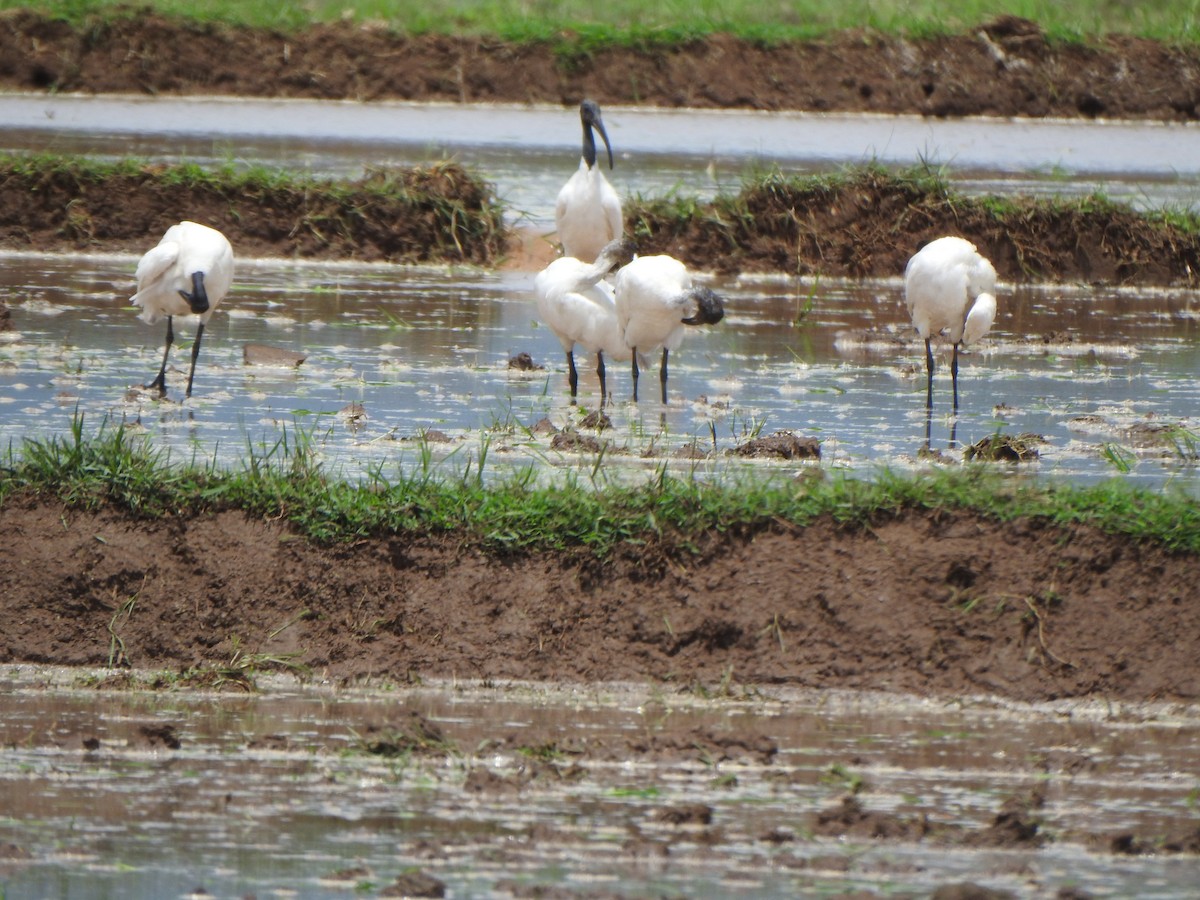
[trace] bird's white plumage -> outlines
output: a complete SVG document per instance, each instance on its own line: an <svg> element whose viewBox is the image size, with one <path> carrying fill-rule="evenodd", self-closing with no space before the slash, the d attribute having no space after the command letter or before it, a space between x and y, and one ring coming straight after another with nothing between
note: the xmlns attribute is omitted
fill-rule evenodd
<svg viewBox="0 0 1200 900"><path fill-rule="evenodd" d="M952 344L977 342L990 330L996 315L996 273L991 263L978 252L974 244L962 238L950 236L934 240L917 252L908 262L905 273L905 298L911 320L919 335L926 340L944 331Z"/></svg>
<svg viewBox="0 0 1200 900"><path fill-rule="evenodd" d="M695 314L695 303L689 293L692 286L691 275L683 263L669 255L637 257L617 272L615 288L615 304L621 333L626 346L647 354L660 347L670 350L678 349L684 334L683 319Z"/></svg>
<svg viewBox="0 0 1200 900"><path fill-rule="evenodd" d="M591 353L602 352L612 359L629 360L629 351L625 346L618 325L613 289L602 277L609 269L571 257L562 257L552 262L535 277L535 291L539 316L559 339L565 352L570 352L577 344Z"/></svg>
<svg viewBox="0 0 1200 900"><path fill-rule="evenodd" d="M234 272L234 260L230 243L221 232L199 223L184 221L169 227L159 244L142 256L136 271L137 291L131 299L131 304L142 308L140 318L151 324L166 316L193 314L189 304L180 294L179 290L191 290L193 273L202 271L210 308L199 316L201 321L206 323L231 286Z"/></svg>
<svg viewBox="0 0 1200 900"><path fill-rule="evenodd" d="M623 229L622 209L618 195L597 165L589 166L582 158L579 167L559 192L557 199L555 217L557 232L564 256L589 262L594 260L605 245L621 236Z"/></svg>
<svg viewBox="0 0 1200 900"><path fill-rule="evenodd" d="M685 265L671 256L660 255L637 258L619 270L615 282L615 300L618 321L625 344L632 350L633 401L638 400L639 359L658 347L662 348L660 379L662 403L667 404L668 355L682 343L685 325L713 324L720 321L724 314L723 305L719 297L706 287L695 287Z"/></svg>
<svg viewBox="0 0 1200 900"><path fill-rule="evenodd" d="M579 167L559 192L556 204L555 217L557 233L564 257L576 258L587 263L594 261L608 244L622 236L623 219L619 197L601 171L595 139L597 133L603 139L610 169L612 165L612 153L599 105L587 98L580 105L580 118L582 129L582 147Z"/></svg>
<svg viewBox="0 0 1200 900"><path fill-rule="evenodd" d="M930 343L935 336L945 333L951 345L951 374L954 412L958 410L958 360L961 346L979 341L990 330L996 315L996 270L971 242L959 237L948 236L934 240L919 250L908 262L905 272L905 299L913 325L925 343L926 367L926 445L929 445L933 400L934 359Z"/></svg>

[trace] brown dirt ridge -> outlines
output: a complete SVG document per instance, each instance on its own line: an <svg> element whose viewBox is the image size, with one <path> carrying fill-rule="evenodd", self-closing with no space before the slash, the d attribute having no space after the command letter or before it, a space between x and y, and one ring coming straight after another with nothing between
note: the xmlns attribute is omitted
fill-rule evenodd
<svg viewBox="0 0 1200 900"><path fill-rule="evenodd" d="M509 43L495 38L435 35L406 36L379 26L332 22L292 33L172 20L133 5L124 16L96 20L81 28L27 9L0 15L0 89L229 95L371 100L577 104L586 94L601 103L645 106L904 113L933 116L1107 117L1191 121L1200 117L1200 49L1116 35L1085 44L1050 41L1034 22L1005 15L960 35L920 38L851 30L818 40L762 45L719 34L674 46L594 47L564 34L560 42Z"/></svg>
<svg viewBox="0 0 1200 900"><path fill-rule="evenodd" d="M1003 523L966 512L908 511L853 529L824 520L802 529L767 522L740 535L712 535L694 555L665 544L628 544L602 560L585 551L510 555L482 552L456 535L394 535L325 546L302 539L282 524L232 510L151 520L111 506L89 512L28 496L9 498L0 509L1 662L176 669L229 666L234 658L285 660L336 680L364 678L662 682L684 687L722 683L898 691L936 695L993 695L1025 701L1081 697L1193 701L1200 697L1200 586L1196 559L1082 526L1061 527L1029 519Z"/></svg>

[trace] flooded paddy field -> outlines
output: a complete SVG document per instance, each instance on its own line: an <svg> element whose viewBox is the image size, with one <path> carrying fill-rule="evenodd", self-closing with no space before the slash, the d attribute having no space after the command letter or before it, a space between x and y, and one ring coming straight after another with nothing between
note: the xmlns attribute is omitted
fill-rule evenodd
<svg viewBox="0 0 1200 900"><path fill-rule="evenodd" d="M194 322L182 318L168 376L168 402L138 389L158 371L165 328L143 324L128 305L135 257L7 254L0 282L12 308L12 330L0 336L0 419L7 435L68 435L76 417L143 430L177 460L230 464L303 432L325 459L350 474L441 460L452 475L486 457L486 474L530 466L594 468L596 455L552 452L550 434L533 431L539 421L588 432L581 418L600 403L593 361L580 352L580 407L568 405L565 357L555 337L536 320L531 273L241 260L235 288L206 330L192 399L181 403ZM727 300L727 318L717 326L693 332L671 359L668 406L657 401L657 358L645 375L642 403L633 405L628 364L609 361L610 428L596 435L606 443L605 471L653 469L665 462L709 472L737 465L727 453L755 436L790 431L822 441L821 467L869 474L879 466L916 467L928 423L934 447L952 453L994 433L1038 435L1038 459L1021 465L1031 473L1090 480L1118 476L1149 485L1194 482L1195 455L1191 430L1197 402L1197 296L1194 292L1053 286L1003 287L998 322L985 342L962 357L959 420L951 417L948 347L939 354L933 421L925 422L923 348L908 325L899 279L869 282L750 277L711 283ZM246 364L246 345L264 345L304 356L301 366ZM543 368L525 372L509 365L522 352Z"/></svg>
<svg viewBox="0 0 1200 900"><path fill-rule="evenodd" d="M579 424L566 399L565 360L555 338L535 321L531 271L481 272L240 259L234 290L209 327L191 402L161 404L128 389L151 379L161 355L162 329L142 325L125 304L133 289L134 257L7 254L0 284L14 317L0 357L0 423L26 434L66 433L75 415L144 428L179 458L228 461L275 445L290 428L314 435L319 450L354 474L384 463L448 458L456 471L486 455L489 468L581 462L548 451L549 436L529 433L545 417L559 430ZM727 320L689 338L671 361L671 403L633 405L625 364L608 364L614 398L605 467L644 468L686 451L688 468L729 464L724 453L751 437L785 429L822 440L822 465L868 473L879 465L912 466L928 431L934 448L952 451L998 432L1041 436L1032 472L1092 480L1117 475L1149 485L1192 480L1196 293L1057 285L1002 287L998 320L988 340L965 357L959 422L949 417L948 348L941 348L933 422L924 421L921 348L909 329L899 279L857 283L781 277L712 282L727 301ZM612 108L605 116L619 159L612 178L620 193L703 195L734 185L747 166L769 164L815 172L872 159L906 166L929 159L966 190L1072 193L1099 189L1149 208L1193 206L1199 181L1194 128L1148 123L976 120ZM557 189L577 164L578 120L573 111L540 107L254 100L7 95L0 106L12 126L4 132L4 148L289 166L319 174L356 175L369 165L419 162L454 154L494 179L519 228L549 233ZM299 368L246 366L242 354L246 344L262 344L306 355ZM582 408L599 405L593 363L580 356ZM193 323L182 319L172 375L180 384ZM545 369L520 374L507 364L523 352Z"/></svg>
<svg viewBox="0 0 1200 900"><path fill-rule="evenodd" d="M827 896L854 889L893 897L969 880L1024 896L1188 897L1200 877L1195 845L1198 721L1195 708L1081 702L1045 705L743 688L433 684L373 690L263 679L260 692L99 690L64 672L11 668L0 674L0 894L21 897L345 896L444 888L447 896ZM69 437L75 422L123 424L182 462L235 466L299 438L350 478L422 467L501 478L518 471L598 482L670 470L706 478L747 469L793 477L813 470L870 477L881 468L920 469L925 437L955 465L965 445L996 433L1033 435L1038 457L1018 469L1036 477L1197 489L1197 294L1194 290L1003 284L996 327L962 362L958 423L949 414L948 348L940 348L933 420L925 421L922 349L907 323L899 279L847 281L776 276L710 280L728 303L723 323L691 334L671 360L669 404L656 402L656 365L644 374L642 403L632 405L627 367L610 363L611 428L596 433L582 419L599 404L592 362L580 354L580 408L569 406L562 348L536 320L531 273L240 259L235 287L206 331L192 399L181 402L194 321L179 320L165 402L137 389L158 371L164 327L143 325L129 306L136 256L5 253L0 259L0 293L11 310L11 330L0 334L0 434L15 447L23 437ZM1030 122L972 126L806 117L709 119L615 110L605 113L618 153L618 190L707 196L762 161L815 171L876 158L908 166L925 153L968 190L1082 193L1099 187L1145 208L1194 204L1197 175L1189 127L1079 124L1054 133ZM43 96L2 135L6 148L293 166L332 175L456 154L493 178L525 228L549 232L554 193L576 164L578 122L571 111L480 120L454 107L401 121L402 105L337 106L394 116L353 129L285 103L281 119L246 101L226 134L193 115L197 102L113 104ZM744 461L727 453L751 438L783 430L821 440L820 462ZM604 453L559 451L536 425L545 419L604 441ZM304 355L300 366L247 364L248 344ZM745 122L786 122L786 130L756 137ZM521 352L544 368L525 371L508 365ZM716 135L749 142L721 147Z"/></svg>
<svg viewBox="0 0 1200 900"><path fill-rule="evenodd" d="M1200 870L1195 855L1177 853L1179 840L1195 842L1199 724L1192 709L1076 703L1029 707L968 698L953 703L835 692L684 693L606 684L576 687L447 684L378 691L272 681L259 693L96 691L71 673L13 667L0 672L0 802L0 883L7 897L305 897L413 894L438 884L447 896L757 897L826 896L858 889L879 896L926 896L939 886L970 881L1019 896L1189 896Z"/></svg>

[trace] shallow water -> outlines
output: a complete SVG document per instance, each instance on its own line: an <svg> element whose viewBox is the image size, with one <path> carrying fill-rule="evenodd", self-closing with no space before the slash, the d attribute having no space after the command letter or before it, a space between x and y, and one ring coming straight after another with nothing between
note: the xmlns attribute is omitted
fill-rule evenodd
<svg viewBox="0 0 1200 900"><path fill-rule="evenodd" d="M192 399L181 403L194 322L181 319L168 377L171 399L164 403L137 389L157 372L165 327L144 325L129 306L134 257L9 254L0 268L0 287L13 310L14 331L0 337L0 421L6 435L65 435L79 413L94 425L120 423L149 435L176 460L234 465L304 433L327 462L353 477L381 468L385 475L443 459L445 472L458 475L485 460L485 476L511 473L514 468L594 468L595 457L550 451L550 437L529 432L544 417L565 428L600 401L593 361L580 354L580 409L568 406L563 352L554 336L536 321L529 273L241 260L235 289L206 329ZM899 282L744 278L713 283L727 299L728 317L716 327L696 330L671 358L668 407L657 402L657 359L642 376L642 403L633 405L627 363L609 363L609 387L615 396L603 473L652 470L663 464L702 474L744 464L793 472L805 464L736 463L725 454L754 435L790 430L822 439L823 467L869 474L878 466L914 467L929 424L934 448L960 448L996 432L1041 434L1040 459L1022 470L1087 482L1116 475L1146 485L1197 484L1192 431L1162 431L1168 424L1194 428L1200 299L1195 292L1035 287L1002 290L1000 319L986 341L961 359L959 419L951 417L947 348L939 355L933 421L925 422L923 350L908 328ZM244 365L245 344L263 344L307 355L299 368ZM509 368L509 359L523 351L546 368L528 374ZM706 462L671 458L689 443L716 454ZM444 443L420 439L434 430L449 439Z"/></svg>
<svg viewBox="0 0 1200 900"><path fill-rule="evenodd" d="M0 671L0 838L29 852L26 860L0 859L0 887L6 898L178 897L201 888L213 896L325 896L377 890L411 867L445 882L448 897L503 895L502 883L618 892L625 896L817 896L850 889L927 892L939 884L967 879L1027 896L1047 896L1069 884L1102 896L1189 897L1200 869L1195 856L1113 856L1094 847L1123 831L1149 841L1193 823L1200 727L1194 710L1074 704L1025 708L972 699L953 703L855 694L784 692L725 699L604 685L575 688L451 685L369 691L270 682L261 694L104 693L71 687L73 675L11 668ZM1046 804L1035 812L1048 843L1041 849L984 850L936 842L813 837L810 822L858 781L865 809L974 830L987 827L1004 801L1041 786ZM365 752L362 737L372 725L401 731L414 713L441 732L444 750L388 757ZM713 809L710 826L666 824L661 812L699 803ZM145 726L173 728L181 747L150 746L138 733ZM761 751L731 749L717 757L702 748L725 736ZM536 748L553 749L531 781ZM477 790L471 773L499 776Z"/></svg>
<svg viewBox="0 0 1200 900"><path fill-rule="evenodd" d="M606 107L604 115L617 162L609 177L622 195L712 197L719 190L736 191L747 171L777 164L786 172L817 173L869 162L908 168L924 161L968 193L1080 194L1096 190L1139 208L1194 207L1200 202L1200 130L1181 124L1015 119L936 119L923 117ZM579 163L580 126L576 110L542 106L373 103L205 97L173 98L0 94L0 150L126 155L203 163L266 163L324 175L356 178L365 166L414 164L451 156L477 169L495 183L500 197L536 227L552 227L556 192Z"/></svg>
<svg viewBox="0 0 1200 900"><path fill-rule="evenodd" d="M127 389L150 379L158 364L163 329L142 325L123 304L132 292L133 258L8 255L0 278L18 333L0 339L0 424L6 434L64 434L76 413L144 429L177 457L227 461L269 449L299 429L353 475L400 460L421 465L449 456L456 472L488 459L485 473L547 463L592 469L593 458L565 459L527 432L543 416L568 425L562 351L535 319L528 274L241 260L235 291L208 328L192 402L158 404ZM620 364L608 367L618 405L604 472L656 467L667 453L691 441L718 454L719 464L679 463L705 470L729 465L721 454L752 435L786 428L823 439L824 466L866 471L879 464L910 466L925 437L919 347L907 336L899 283L747 279L713 285L728 296L729 317L717 327L691 336L671 362L671 407L628 405L629 375ZM1042 434L1048 441L1029 470L1089 481L1117 474L1144 484L1195 483L1193 435L1163 426L1193 426L1196 294L1034 287L1002 291L1000 318L988 341L964 360L962 414L956 427L948 416L944 353L930 433L934 447L977 440L997 431ZM954 120L611 108L605 117L622 161L612 177L621 192L702 194L733 185L747 166L767 162L813 171L872 158L902 164L942 160L949 178L977 189L1076 192L1100 187L1144 205L1192 205L1200 179L1200 132L1181 126L1098 122ZM541 107L334 103L300 101L11 95L0 97L4 147L293 166L324 174L355 175L367 165L460 155L490 177L527 226L549 230L557 188L574 167L579 126L574 111ZM242 366L245 343L262 343L308 354L298 371ZM524 350L547 369L529 376L510 372L506 360ZM597 405L592 362L580 360L584 406ZM174 367L183 368L192 324L184 320ZM446 433L452 444L412 441L429 428ZM177 399L184 372L171 372Z"/></svg>

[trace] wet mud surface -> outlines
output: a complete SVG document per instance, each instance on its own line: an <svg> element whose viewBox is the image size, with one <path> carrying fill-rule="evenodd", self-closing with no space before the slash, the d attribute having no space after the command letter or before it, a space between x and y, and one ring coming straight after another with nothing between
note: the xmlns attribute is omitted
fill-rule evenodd
<svg viewBox="0 0 1200 900"><path fill-rule="evenodd" d="M1200 611L1195 560L1081 526L1057 527L1035 519L1000 523L962 512L906 512L859 529L821 522L806 528L763 527L754 533L712 535L693 556L669 542L629 545L603 561L583 552L501 557L476 550L459 535L382 537L326 547L301 539L280 524L229 511L187 519L146 520L114 508L87 512L32 498L10 498L0 510L0 594L6 626L0 642L0 663L102 665L114 660L142 669L220 667L240 653L288 661L329 677L513 679L560 682L646 681L677 685L720 683L879 690L938 696L985 694L1025 701L1078 697L1195 701L1200 695Z"/></svg>
<svg viewBox="0 0 1200 900"><path fill-rule="evenodd" d="M1169 705L1085 704L1036 708L975 699L956 704L774 688L644 691L628 686L429 683L395 691L264 678L261 692L244 693L231 677L221 691L180 692L181 680L91 669L68 685L57 671L22 667L0 671L0 739L9 749L0 768L0 795L8 815L0 827L0 880L17 896L50 896L52 883L76 896L327 896L336 889L367 896L645 897L650 896L1061 897L1128 896L1145 881L1154 897L1187 896L1189 858L1200 849L1200 823L1182 802L1190 782L1166 770L1186 763L1195 747L1196 722Z"/></svg>

